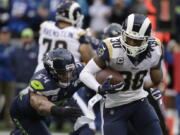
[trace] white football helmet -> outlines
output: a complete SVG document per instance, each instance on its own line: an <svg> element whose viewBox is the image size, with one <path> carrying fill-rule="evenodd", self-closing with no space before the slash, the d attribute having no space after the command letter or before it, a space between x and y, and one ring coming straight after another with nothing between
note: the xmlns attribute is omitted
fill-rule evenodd
<svg viewBox="0 0 180 135"><path fill-rule="evenodd" d="M61 2L57 5L56 14L56 21L61 21L66 22L78 27L81 27L84 16L81 11L81 7L80 6L77 2L68 0L64 0L66 1Z"/></svg>
<svg viewBox="0 0 180 135"><path fill-rule="evenodd" d="M139 14L130 14L127 18L123 23L122 28L122 38L120 38L121 40L122 47L127 54L128 55L134 57L139 54L146 50L146 49L148 45L147 41L149 36L151 35L151 23L149 19L143 15Z"/></svg>

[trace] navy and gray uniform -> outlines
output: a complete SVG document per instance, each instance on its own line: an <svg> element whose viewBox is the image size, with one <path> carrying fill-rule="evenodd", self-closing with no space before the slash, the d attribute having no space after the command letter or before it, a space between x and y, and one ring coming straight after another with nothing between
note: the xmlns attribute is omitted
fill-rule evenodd
<svg viewBox="0 0 180 135"><path fill-rule="evenodd" d="M158 41L154 38L149 38L148 43L149 44L147 50L139 55L138 59L127 55L124 51L121 45L121 37L117 37L113 38L109 38L103 41L100 45L98 49L98 54L99 58L106 62L107 66L119 72L123 76L125 84L123 90L118 92L114 94L107 94L106 97L104 106L101 106L102 126L102 135L112 135L116 134L127 135L127 129L128 121L130 121L140 135L162 135L160 127L158 118L155 112L152 107L149 103L147 99L148 94L143 88L144 79L149 69L157 68L159 65L162 58L162 53L161 46Z"/></svg>
<svg viewBox="0 0 180 135"><path fill-rule="evenodd" d="M35 135L41 135L39 134L46 135L50 135L50 131L49 133L46 123L48 117L42 116L34 109L32 107L30 104L30 91L47 97L49 101L50 101L56 104L60 104L68 99L72 97L72 96L79 88L83 86L83 85L84 84L79 81L79 74L81 71L83 67L81 64L77 64L76 75L75 73L76 78L71 83L71 85L64 89L65 88L60 88L47 72L45 69L43 69L34 74L30 82L30 84L26 89L22 90L18 96L16 96L11 107L10 112L12 119L15 124L17 129L14 132L15 135L21 135L22 133L26 134Z"/></svg>

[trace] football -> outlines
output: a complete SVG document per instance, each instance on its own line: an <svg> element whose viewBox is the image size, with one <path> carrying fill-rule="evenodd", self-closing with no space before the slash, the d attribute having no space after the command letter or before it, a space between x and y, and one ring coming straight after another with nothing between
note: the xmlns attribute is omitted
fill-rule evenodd
<svg viewBox="0 0 180 135"><path fill-rule="evenodd" d="M98 83L102 84L107 78L108 76L112 75L112 79L110 83L114 85L119 83L123 81L123 76L117 71L115 71L111 69L107 68L108 69L104 69L96 73L96 79L98 82Z"/></svg>

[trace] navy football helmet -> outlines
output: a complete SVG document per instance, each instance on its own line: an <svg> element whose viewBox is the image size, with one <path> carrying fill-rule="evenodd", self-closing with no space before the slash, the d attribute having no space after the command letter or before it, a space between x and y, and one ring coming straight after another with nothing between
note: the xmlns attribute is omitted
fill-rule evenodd
<svg viewBox="0 0 180 135"><path fill-rule="evenodd" d="M121 43L123 48L127 54L128 55L134 57L139 54L143 52L147 49L148 43L147 44L148 39L151 35L151 23L149 19L143 15L139 14L130 14L127 18L123 23L122 28L122 34Z"/></svg>
<svg viewBox="0 0 180 135"><path fill-rule="evenodd" d="M44 66L47 71L56 82L57 82L60 87L64 88L68 87L73 80L74 80L76 68L75 70L75 63L73 55L66 49L59 48L57 49L56 49L47 53L45 56L43 61L44 65Z"/></svg>
<svg viewBox="0 0 180 135"><path fill-rule="evenodd" d="M111 37L116 37L120 35L121 35L122 30L122 26L119 24L115 23L111 23L111 24L104 28L103 35L103 39Z"/></svg>
<svg viewBox="0 0 180 135"><path fill-rule="evenodd" d="M82 23L84 17L81 11L81 7L80 6L77 2L69 0L65 0L61 2L57 5L56 15L56 19L57 23L59 21L66 22L78 27L81 27Z"/></svg>

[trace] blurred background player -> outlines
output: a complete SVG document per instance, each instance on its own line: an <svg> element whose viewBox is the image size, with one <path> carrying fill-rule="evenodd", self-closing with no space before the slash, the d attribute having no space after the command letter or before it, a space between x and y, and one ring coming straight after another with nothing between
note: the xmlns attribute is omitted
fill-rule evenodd
<svg viewBox="0 0 180 135"><path fill-rule="evenodd" d="M47 52L56 48L63 48L67 49L72 53L75 58L75 61L78 62L80 61L87 62L92 58L93 54L92 54L90 46L85 43L84 42L82 38L80 37L85 31L79 27L82 25L83 17L82 12L81 14L81 9L78 3L73 1L67 0L68 1L64 1L60 2L57 6L56 15L56 20L55 22L51 21L46 21L42 23L40 27L39 38L39 49L38 60L38 64L42 62L43 57Z"/></svg>
<svg viewBox="0 0 180 135"><path fill-rule="evenodd" d="M32 29L28 28L25 28L21 33L21 37L20 44L16 45L18 46L14 46L11 48L10 57L10 63L12 71L15 77L16 83L16 95L23 89L27 87L30 80L33 75L34 72L37 64L38 46L34 38L34 33Z"/></svg>
<svg viewBox="0 0 180 135"><path fill-rule="evenodd" d="M58 118L58 117L62 119L71 118L75 119L83 114L78 108L72 107L63 107L63 103L69 99L83 84L79 80L79 74L83 67L83 66L79 64L75 64L74 58L72 54L68 50L61 48L54 50L49 52L45 57L43 63L45 68L42 69L35 73L30 82L28 87L21 91L20 93L14 100L10 111L12 119L16 127L12 134L13 135L29 134L30 135L39 135L41 134L46 135L50 135L47 124L48 116L52 115Z"/></svg>
<svg viewBox="0 0 180 135"><path fill-rule="evenodd" d="M90 88L94 90L101 95L105 95L105 104L102 108L101 112L102 116L102 134L106 135L115 134L119 133L123 135L127 134L128 121L132 123L138 133L138 134L155 135L163 135L160 127L158 118L156 114L148 102L146 98L148 94L147 92L143 90L143 85L144 79L149 69L152 80L156 87L161 82L162 76L162 71L159 65L161 61L162 57L162 49L160 44L155 39L151 37L151 23L149 19L143 15L137 14L130 14L124 22L122 26L122 34L118 37L105 39L100 45L98 51L98 56L88 62L88 63L82 71L80 75L80 79ZM124 79L124 84L125 82L123 89L121 83L116 85L110 85L111 78L107 78L103 84L99 84L96 80L94 76L95 73L105 68L108 67L112 69L120 72ZM88 81L84 78L89 78ZM148 62L151 61L152 63Z"/></svg>
<svg viewBox="0 0 180 135"><path fill-rule="evenodd" d="M122 28L120 24L116 23L112 23L110 24L106 27L104 29L101 35L101 38L99 39L95 37L94 38L93 33L91 29L89 28L85 31L87 31L83 36L83 40L84 38L85 42L89 43L93 49L93 50L97 51L95 50L98 49L99 44L101 41L100 39L103 39L111 37L116 37L120 35L122 31Z"/></svg>

